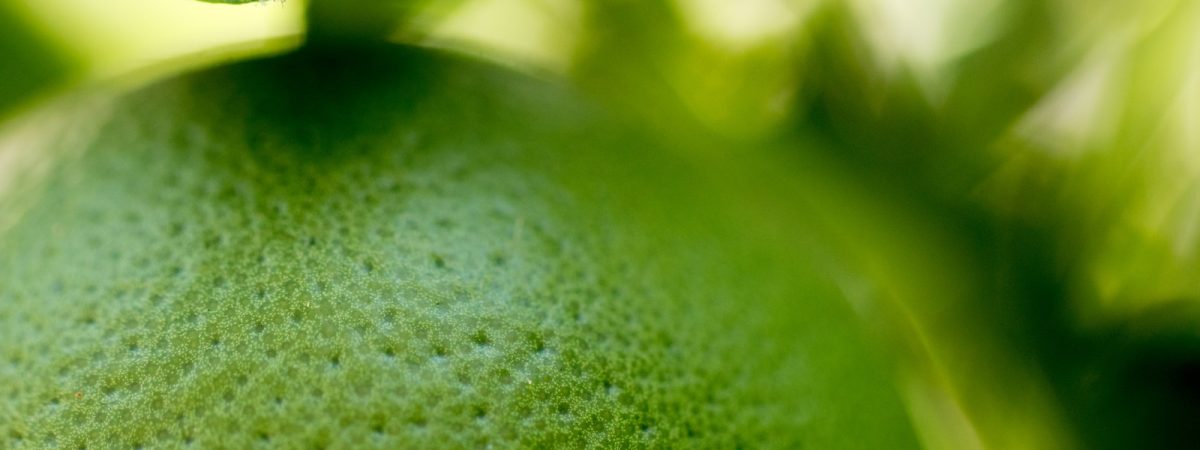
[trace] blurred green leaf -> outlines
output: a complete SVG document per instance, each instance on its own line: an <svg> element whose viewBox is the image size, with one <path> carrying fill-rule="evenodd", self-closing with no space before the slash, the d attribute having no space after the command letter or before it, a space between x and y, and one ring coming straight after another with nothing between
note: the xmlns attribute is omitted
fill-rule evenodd
<svg viewBox="0 0 1200 450"><path fill-rule="evenodd" d="M688 39L680 13L668 2L593 1L586 3L585 18L586 34L571 74L577 84L601 101L618 111L639 119L660 135L688 144L705 142L705 138L696 136L708 134L687 106L673 81L671 73L679 68L687 50L695 42Z"/></svg>
<svg viewBox="0 0 1200 450"><path fill-rule="evenodd" d="M399 35L411 40L413 35L419 35L427 30L429 23L460 5L463 0L311 0L309 5L308 20L309 41L328 42L363 40L381 40Z"/></svg>
<svg viewBox="0 0 1200 450"><path fill-rule="evenodd" d="M1061 350L1081 342L1069 322L1067 289L1059 283L1053 230L1008 218L978 201L975 193L1011 158L996 148L1008 131L1060 82L1075 55L1059 46L1058 26L1040 2L1013 0L1002 3L997 33L981 47L951 61L939 95L932 95L910 67L890 73L882 69L854 11L838 4L823 11L802 71L801 92L796 101L796 133L804 139L825 142L823 146L795 144L797 151L824 150L822 157L843 163L862 187L911 214L937 225L941 239L962 255L959 261L921 257L920 265L911 260L927 249L887 250L895 239L931 243L933 237L894 233L895 222L878 222L873 226L861 226L854 239L867 264L883 267L874 277L893 291L913 320L931 359L930 377L941 377L970 420L982 446L992 448L1070 448L1079 417L1073 404L1060 404L1066 363ZM908 273L941 274L949 280L922 285ZM951 279L962 285L960 293L943 292Z"/></svg>
<svg viewBox="0 0 1200 450"><path fill-rule="evenodd" d="M952 298L921 289L901 301L915 314L935 354L940 353L959 398L987 447L1017 448L1011 419L1030 414L1029 399L1002 394L1020 390L1014 381L1021 372L1039 377L1061 409L1064 426L1086 448L1177 448L1187 435L1178 418L1197 410L1194 376L1200 372L1200 341L1195 334L1168 332L1200 324L1193 310L1200 292L1194 277L1200 256L1195 247L1200 201L1193 140L1196 82L1195 22L1200 10L1191 2L1112 3L1076 16L1060 14L1066 3L1011 0L1001 3L998 30L989 42L951 62L943 96L930 96L908 73L885 74L874 65L853 14L834 9L823 23L806 66L796 122L799 133L826 141L827 157L844 162L870 190L900 197L905 207L944 226L972 256L969 266L985 275L975 295ZM880 278L911 262L868 245L863 254L889 267ZM1161 309L1176 311L1175 326L1145 319L1144 313ZM1058 126L1083 138L1068 140ZM971 323L967 335L954 323ZM901 277L887 283L912 284Z"/></svg>
<svg viewBox="0 0 1200 450"><path fill-rule="evenodd" d="M74 62L60 49L45 38L17 9L16 5L0 1L0 46L0 53L4 60L0 67L0 119L6 118L16 108L63 82L72 75L76 68Z"/></svg>

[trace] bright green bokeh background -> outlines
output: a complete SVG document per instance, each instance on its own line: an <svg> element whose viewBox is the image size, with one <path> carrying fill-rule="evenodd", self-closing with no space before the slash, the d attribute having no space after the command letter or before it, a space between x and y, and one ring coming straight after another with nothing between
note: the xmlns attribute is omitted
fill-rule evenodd
<svg viewBox="0 0 1200 450"><path fill-rule="evenodd" d="M387 35L391 40L453 48L542 76L568 79L601 102L642 120L676 148L713 161L735 157L761 162L761 171L783 171L793 183L763 195L781 208L800 202L820 207L841 260L851 261L842 286L865 322L895 355L896 377L927 448L1107 448L1170 446L1200 409L1196 383L1200 373L1200 182L1200 4L1183 0L1036 0L682 0L663 2L537 0L457 0L382 8L404 16ZM0 55L0 113L7 138L0 145L0 189L21 148L22 115L72 89L125 88L176 71L300 46L305 27L305 1L291 0L233 6L181 0L7 0L0 4ZM336 7L317 14L330 34L377 14L343 14ZM394 22L377 19L379 30Z"/></svg>

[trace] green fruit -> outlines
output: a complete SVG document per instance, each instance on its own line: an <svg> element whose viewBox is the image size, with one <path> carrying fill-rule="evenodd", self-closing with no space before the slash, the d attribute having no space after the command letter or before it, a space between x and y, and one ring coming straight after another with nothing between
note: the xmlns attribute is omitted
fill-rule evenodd
<svg viewBox="0 0 1200 450"><path fill-rule="evenodd" d="M46 176L0 201L0 214L18 218L0 240L0 447L177 448L613 447L906 448L915 441L885 364L873 353L835 285L793 247L758 235L755 224L732 213L745 198L557 86L425 49L313 50L218 68L166 81L117 99L94 139L42 149L56 161Z"/></svg>

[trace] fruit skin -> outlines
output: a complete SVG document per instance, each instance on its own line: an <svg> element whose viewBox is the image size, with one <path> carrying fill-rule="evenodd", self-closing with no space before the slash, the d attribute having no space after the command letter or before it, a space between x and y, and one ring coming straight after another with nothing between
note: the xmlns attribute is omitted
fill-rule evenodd
<svg viewBox="0 0 1200 450"><path fill-rule="evenodd" d="M290 55L235 64L172 79L119 98L94 139L44 148L57 161L44 179L0 200L0 214L22 214L0 238L0 437L2 447L307 448L649 447L906 448L916 444L890 375L860 331L836 287L794 242L761 237L754 222L729 213L744 199L732 189L559 86L429 50L385 47L304 50Z"/></svg>

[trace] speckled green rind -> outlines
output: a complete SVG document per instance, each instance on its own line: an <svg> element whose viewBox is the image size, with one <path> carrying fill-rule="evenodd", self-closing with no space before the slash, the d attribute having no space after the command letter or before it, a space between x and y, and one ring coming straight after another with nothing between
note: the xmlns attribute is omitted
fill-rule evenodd
<svg viewBox="0 0 1200 450"><path fill-rule="evenodd" d="M910 448L915 441L889 375L867 345L837 289L791 249L759 237L726 213L738 198L555 86L427 50L386 48L302 53L233 65L170 80L125 96L87 148L54 148L60 161L43 181L0 203L0 213L24 215L0 239L0 448L481 448L485 447Z"/></svg>

